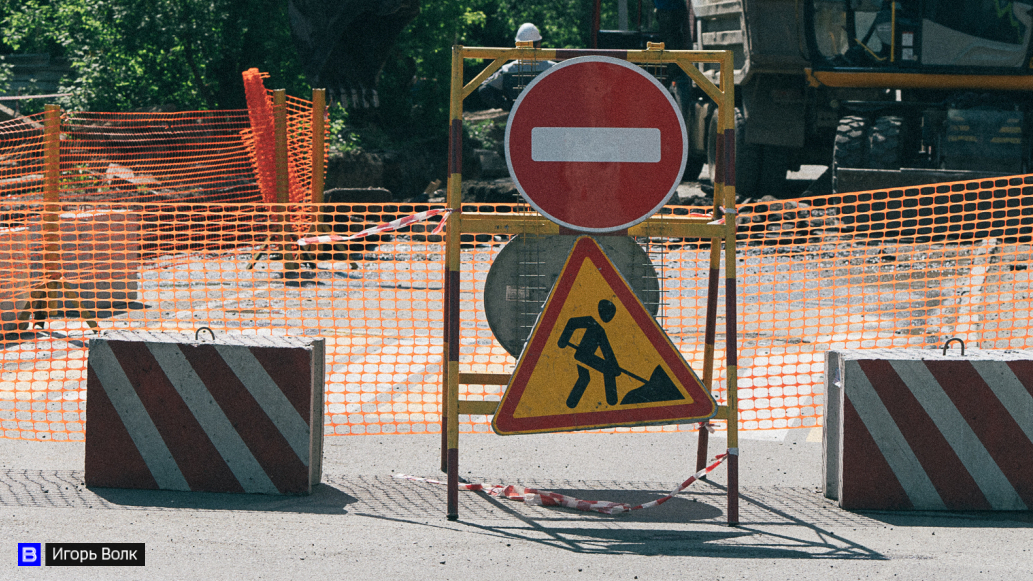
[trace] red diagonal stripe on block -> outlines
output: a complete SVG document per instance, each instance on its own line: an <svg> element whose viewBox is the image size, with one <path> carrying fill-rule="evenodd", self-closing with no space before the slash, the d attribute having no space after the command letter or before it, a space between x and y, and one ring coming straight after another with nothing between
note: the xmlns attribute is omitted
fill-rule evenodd
<svg viewBox="0 0 1033 581"><path fill-rule="evenodd" d="M88 408L87 412L85 452L85 471L84 478L86 486L141 489L158 489L158 485L109 398L93 366L88 366L87 391Z"/></svg>
<svg viewBox="0 0 1033 581"><path fill-rule="evenodd" d="M855 409L849 397L844 397L843 414L842 469L841 473L842 487L840 501L843 508L855 510L908 510L914 508L909 497Z"/></svg>
<svg viewBox="0 0 1033 581"><path fill-rule="evenodd" d="M1033 501L1033 444L971 363L967 361L930 360L925 362L926 366L939 383L1021 498L1030 506ZM998 365L1007 365L1002 360Z"/></svg>
<svg viewBox="0 0 1033 581"><path fill-rule="evenodd" d="M281 390L307 424L311 427L312 367L312 352L306 349L300 348L268 347L250 347L251 351L272 379Z"/></svg>
<svg viewBox="0 0 1033 581"><path fill-rule="evenodd" d="M1008 366L1030 394L1033 395L1033 361L1025 360L1011 361L1007 362Z"/></svg>
<svg viewBox="0 0 1033 581"><path fill-rule="evenodd" d="M197 345L181 344L180 349L263 469L280 492L287 493L300 493L309 491L308 470L283 436L245 386L224 361L214 345ZM247 347L232 347L242 349Z"/></svg>
<svg viewBox="0 0 1033 581"><path fill-rule="evenodd" d="M948 509L991 509L990 505L974 480L932 420L887 360L862 360L858 363L884 404Z"/></svg>
<svg viewBox="0 0 1033 581"><path fill-rule="evenodd" d="M109 345L139 396L143 404L192 490L215 492L244 492L242 487L159 365L143 342L109 341Z"/></svg>

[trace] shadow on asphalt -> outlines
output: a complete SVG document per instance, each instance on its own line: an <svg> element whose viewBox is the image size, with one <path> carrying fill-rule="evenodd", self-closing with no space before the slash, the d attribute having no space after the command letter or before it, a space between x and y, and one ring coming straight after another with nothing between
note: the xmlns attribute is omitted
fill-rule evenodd
<svg viewBox="0 0 1033 581"><path fill-rule="evenodd" d="M901 527L999 528L1033 528L1033 512L1027 511L978 511L956 512L924 511L902 511L898 512L878 511L857 511L857 514L890 526Z"/></svg>
<svg viewBox="0 0 1033 581"><path fill-rule="evenodd" d="M555 517L534 517L535 522L569 521L571 515L577 515L578 519L588 522L599 521L610 521L644 523L688 523L722 518L725 513L705 496L696 494L689 497L676 497L653 509L638 510L618 515L610 515L594 512L588 512L556 507L549 507L543 510L554 511ZM633 506L652 501L667 494L663 491L638 491L597 489L585 490L550 488L549 492L586 500L604 499L608 501L625 503ZM496 502L498 507L505 505L512 506L512 501L501 501L484 493L477 494L490 502Z"/></svg>
<svg viewBox="0 0 1033 581"><path fill-rule="evenodd" d="M208 510L250 511L337 515L349 513L345 507L356 502L356 498L329 484L319 484L310 495L276 495L139 490L90 487L86 489L109 503L122 508L136 507L141 508L164 508Z"/></svg>
<svg viewBox="0 0 1033 581"><path fill-rule="evenodd" d="M685 497L677 497L656 508L615 515L608 515L554 507L534 507L478 492L460 495L460 519L454 523L445 523L443 492L423 499L437 505L420 516L399 510L381 511L372 506L356 506L351 515L393 522L468 531L502 541L511 540L536 543L543 547L583 554L614 554L698 556L749 559L790 559L887 560L886 556L830 530L864 526L867 520L847 512L826 508L805 492L790 488L758 490L757 494L740 494L741 524L731 528L725 522L726 489L718 484L711 483ZM581 489L553 487L548 490L587 500L600 498L634 504L656 499L663 491L633 491L601 488ZM424 495L434 489L412 486L410 492Z"/></svg>

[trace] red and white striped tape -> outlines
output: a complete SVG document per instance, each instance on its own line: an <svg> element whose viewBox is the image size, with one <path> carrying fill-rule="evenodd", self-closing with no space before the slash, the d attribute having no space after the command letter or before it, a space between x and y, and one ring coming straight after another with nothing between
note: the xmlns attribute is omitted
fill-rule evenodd
<svg viewBox="0 0 1033 581"><path fill-rule="evenodd" d="M545 506L560 506L590 512L612 515L659 506L683 491L694 482L717 468L726 458L728 454L719 454L712 463L689 478L667 495L652 501L633 506L626 503L617 503L606 501L588 501L556 493L511 485L487 485L479 483L459 483L459 490L483 491L492 496L523 502L530 505ZM447 484L442 481L401 474L396 474L395 478L434 484Z"/></svg>
<svg viewBox="0 0 1033 581"><path fill-rule="evenodd" d="M366 229L351 235L344 236L335 234L299 238L297 244L302 247L312 244L317 244L345 242L380 233L394 231L416 223L425 221L435 216L444 214L445 216L431 234L440 233L444 227L448 214L452 212L453 208L439 208L425 211L397 219L393 221Z"/></svg>

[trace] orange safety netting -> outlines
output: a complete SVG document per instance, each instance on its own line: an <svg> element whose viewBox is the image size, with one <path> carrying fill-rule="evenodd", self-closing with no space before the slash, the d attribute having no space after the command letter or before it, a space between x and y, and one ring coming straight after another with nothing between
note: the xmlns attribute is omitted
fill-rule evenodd
<svg viewBox="0 0 1033 581"><path fill-rule="evenodd" d="M41 192L44 176L43 137L43 113L20 118L0 124L0 197L6 199L28 197L34 192Z"/></svg>
<svg viewBox="0 0 1033 581"><path fill-rule="evenodd" d="M282 107L286 126L286 159L288 202L302 202L310 199L312 175L311 147L312 139L312 102L287 95L284 105L274 105L273 91L266 90L262 79L269 76L253 68L243 73L251 129L242 135L251 158L264 201L270 203L277 202L277 168L274 117Z"/></svg>
<svg viewBox="0 0 1033 581"><path fill-rule="evenodd" d="M77 112L67 113L62 117L59 195L62 202L95 201L146 201L183 203L204 201L247 202L258 200L259 193L240 133L249 126L245 111L208 111L176 113L105 113ZM23 199L40 199L38 190L22 194Z"/></svg>
<svg viewBox="0 0 1033 581"><path fill-rule="evenodd" d="M444 243L431 222L361 240L313 247L267 247L270 234L286 223L345 233L439 206L424 204L317 205L296 200L281 214L265 203L241 132L251 127L246 110L163 114L68 113L62 121L60 192L56 227L45 227L42 115L0 124L0 375L0 433L7 438L81 440L84 434L87 342L92 328L191 331L206 325L217 333L284 334L326 337L327 434L423 433L440 431ZM1033 175L999 179L753 204L739 207L740 425L743 430L820 425L823 408L823 357L828 349L889 347L940 348L947 337L961 336L970 348L1030 349L1031 260L1033 256ZM659 271L664 300L658 318L691 365L701 372L709 254L706 240L639 239ZM460 367L466 373L506 373L516 362L495 340L485 320L483 290L488 268L509 237L476 234L465 237L462 249ZM462 385L461 399L499 399L503 386ZM724 401L723 320L718 321L716 396ZM302 183L312 175L302 135L291 150ZM463 432L490 432L489 417L460 416ZM299 99L293 103L301 136L312 107ZM526 206L470 206L476 211L530 212ZM694 429L690 425L623 428L616 431L665 431Z"/></svg>
<svg viewBox="0 0 1033 581"><path fill-rule="evenodd" d="M265 89L262 79L267 78L268 74L259 72L255 67L242 72L248 108L250 128L242 134L252 161L256 177L265 202L271 203L276 201L277 180L273 105L272 98Z"/></svg>
<svg viewBox="0 0 1033 581"><path fill-rule="evenodd" d="M311 201L312 165L311 149L312 145L312 102L287 95L286 102L287 144L288 154L289 182L289 200L293 203Z"/></svg>

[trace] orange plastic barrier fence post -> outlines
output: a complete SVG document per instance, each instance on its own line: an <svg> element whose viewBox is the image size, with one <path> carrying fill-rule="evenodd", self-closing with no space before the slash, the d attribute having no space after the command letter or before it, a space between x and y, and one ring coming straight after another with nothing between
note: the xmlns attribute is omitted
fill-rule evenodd
<svg viewBox="0 0 1033 581"><path fill-rule="evenodd" d="M60 203L61 155L61 127L62 111L58 105L46 105L44 116L44 184L43 233L45 282L31 290L26 310L18 314L18 318L26 328L29 318L34 318L40 327L53 311L75 309L90 327L96 329L97 325L92 312L82 309L78 292L63 278L61 262Z"/></svg>

